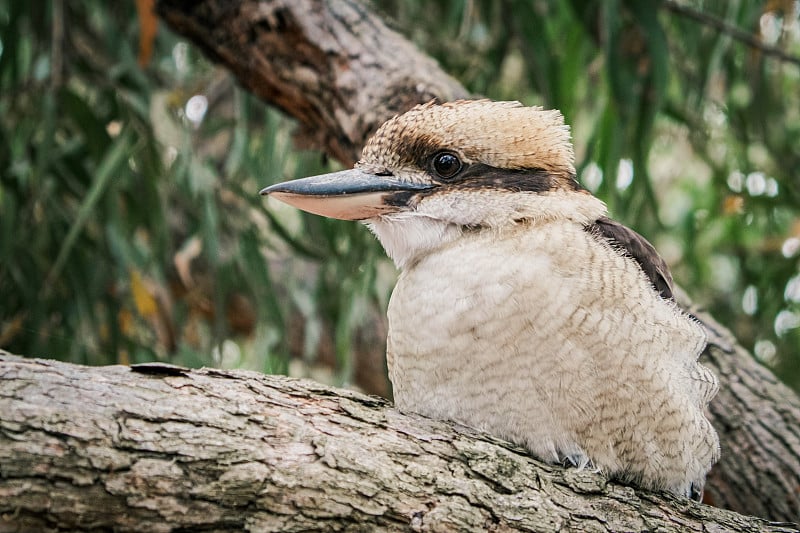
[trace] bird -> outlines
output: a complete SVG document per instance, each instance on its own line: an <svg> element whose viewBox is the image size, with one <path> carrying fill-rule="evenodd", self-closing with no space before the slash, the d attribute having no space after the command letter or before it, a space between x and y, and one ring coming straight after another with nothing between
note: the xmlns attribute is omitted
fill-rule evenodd
<svg viewBox="0 0 800 533"><path fill-rule="evenodd" d="M570 129L559 110L483 99L423 103L383 123L365 145L360 160L352 169L275 184L260 192L313 214L363 222L369 227L400 271L388 305L387 361L394 402L400 411L460 423L516 443L543 461L581 469L589 467L611 478L645 488L700 499L707 473L720 456L718 436L705 413L718 388L715 375L697 361L707 342L704 326L676 304L669 267L646 238L609 217L606 205L577 182Z"/></svg>

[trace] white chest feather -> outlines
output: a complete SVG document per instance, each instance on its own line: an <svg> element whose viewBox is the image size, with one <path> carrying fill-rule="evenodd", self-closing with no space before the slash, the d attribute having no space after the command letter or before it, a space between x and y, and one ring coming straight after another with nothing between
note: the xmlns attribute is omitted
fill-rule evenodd
<svg viewBox="0 0 800 533"><path fill-rule="evenodd" d="M701 326L658 296L633 260L628 259L572 221L552 221L534 225L521 224L503 229L452 233L439 248L432 245L403 271L390 301L388 359L395 400L400 409L471 425L520 443L545 460L562 461L566 456L583 463L588 458L599 468L653 487L685 492L688 485L702 479L717 455L717 439L702 410L717 388L713 377L695 362L706 341Z"/></svg>

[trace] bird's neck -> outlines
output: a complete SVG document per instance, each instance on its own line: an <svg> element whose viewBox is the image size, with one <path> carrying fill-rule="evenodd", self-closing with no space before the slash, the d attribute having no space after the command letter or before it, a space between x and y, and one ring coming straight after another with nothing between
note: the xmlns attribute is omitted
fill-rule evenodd
<svg viewBox="0 0 800 533"><path fill-rule="evenodd" d="M421 258L462 237L466 232L485 231L503 232L522 223L535 227L556 220L568 220L580 225L590 224L607 213L605 204L587 192L557 192L545 193L507 193L500 203L492 195L482 198L472 192L461 197L450 195L427 199L417 210L392 213L371 219L366 222L371 231L376 235L389 256L400 270L408 269Z"/></svg>
<svg viewBox="0 0 800 533"><path fill-rule="evenodd" d="M424 255L459 238L464 230L462 226L426 216L416 215L412 212L404 212L380 217L367 221L368 227L378 238L387 254L394 262L398 269L403 270L415 262Z"/></svg>

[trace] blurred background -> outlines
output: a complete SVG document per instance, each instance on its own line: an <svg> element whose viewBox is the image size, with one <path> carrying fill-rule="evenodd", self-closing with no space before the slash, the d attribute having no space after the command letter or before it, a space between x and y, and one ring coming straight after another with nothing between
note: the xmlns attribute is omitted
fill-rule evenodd
<svg viewBox="0 0 800 533"><path fill-rule="evenodd" d="M338 168L320 153L296 148L292 143L293 122L243 92L225 70L214 65L151 15L151 0L113 2L86 0L81 2L0 0L0 348L27 356L49 357L87 364L135 363L156 360L191 366L207 365L301 375L386 395L384 310L397 273L374 238L361 225L315 217L261 198L257 191L270 183ZM800 3L795 0L639 1L375 0L368 4L392 27L414 41L475 94L561 109L573 129L580 181L608 204L612 215L651 239L671 266L677 282L795 390L800 388Z"/></svg>

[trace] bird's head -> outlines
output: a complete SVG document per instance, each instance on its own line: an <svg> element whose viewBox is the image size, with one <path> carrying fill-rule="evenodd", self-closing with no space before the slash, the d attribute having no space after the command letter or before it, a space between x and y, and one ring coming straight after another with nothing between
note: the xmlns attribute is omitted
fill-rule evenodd
<svg viewBox="0 0 800 533"><path fill-rule="evenodd" d="M420 253L457 237L466 228L495 228L524 221L537 221L563 218L586 224L605 213L604 205L580 187L575 179L574 158L569 129L559 111L524 106L518 102L495 102L485 100L420 105L384 123L367 143L354 169L277 184L260 191L308 212L339 219L364 221L376 234L389 254L401 268Z"/></svg>

